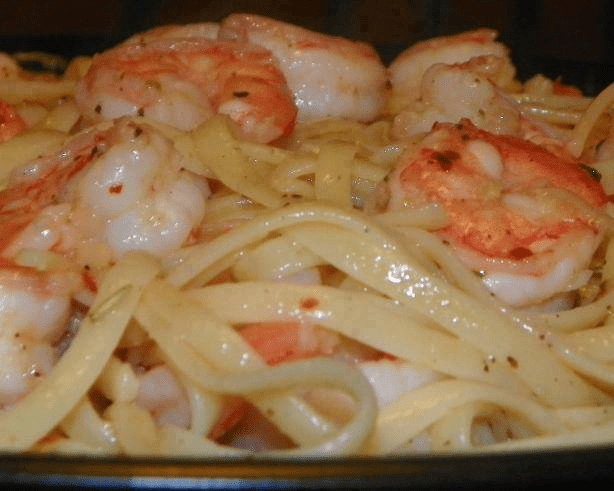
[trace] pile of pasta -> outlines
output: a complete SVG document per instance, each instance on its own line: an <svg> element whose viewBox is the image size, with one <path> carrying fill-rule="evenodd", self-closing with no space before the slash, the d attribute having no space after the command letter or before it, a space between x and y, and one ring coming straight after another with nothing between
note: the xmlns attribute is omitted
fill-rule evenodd
<svg viewBox="0 0 614 491"><path fill-rule="evenodd" d="M227 397L238 397L251 405L293 443L289 448L268 450L262 455L383 455L425 452L484 452L614 443L614 322L611 313L614 297L614 248L608 236L595 269L600 278L599 293L573 309L550 314L518 310L501 304L433 232L447 223L446 213L439 207L381 212L384 184L404 146L391 138L389 118L368 124L333 119L299 124L284 146L260 144L241 139L228 118L217 115L191 132L182 132L141 117L132 118L136 123L146 122L163 132L198 173L216 181L222 190L209 198L202 228L206 240L184 247L161 260L140 252L127 253L104 276L95 299L53 370L18 402L0 412L0 446L1 450L120 455L191 456L249 455L251 451L224 444L209 437ZM258 323L293 323L324 328L346 343L354 343L441 375L381 408L364 374L350 363L318 356L270 366L237 331L236 326ZM70 99L76 81L86 72L89 59L75 59L61 78L0 79L0 97L37 121L28 131L0 144L0 179L6 179L12 168L60 145L80 118ZM188 397L191 416L189 429L157 425L150 414L134 402L139 385L130 366L119 354L128 347L146 342L155 346L155 356L175 373ZM539 115L571 131L575 144L583 148L614 98L610 89L595 99L524 93L515 96L526 112ZM338 407L321 408L304 394L319 392L332 401L341 394L352 402L346 418L335 418ZM312 269L320 270L323 284L314 286L278 281L279 277ZM607 194L614 193L614 178L609 161L598 164Z"/></svg>

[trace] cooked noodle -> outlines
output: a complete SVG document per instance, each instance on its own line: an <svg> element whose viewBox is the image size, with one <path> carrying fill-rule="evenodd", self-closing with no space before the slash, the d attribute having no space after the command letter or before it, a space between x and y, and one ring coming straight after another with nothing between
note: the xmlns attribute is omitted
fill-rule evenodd
<svg viewBox="0 0 614 491"><path fill-rule="evenodd" d="M260 448L262 455L381 455L423 452L490 452L614 443L614 323L611 318L614 299L611 233L607 230L593 270L594 281L577 294L588 300L554 313L508 306L489 292L478 275L462 261L436 232L450 223L449 214L438 204L386 211L386 186L400 155L420 143L422 136L395 140L389 116L368 124L333 118L297 124L292 134L273 145L246 140L228 116L216 115L190 131L180 131L141 114L124 119L131 124L150 127L171 140L186 170L214 182L197 235L159 259L142 251L125 254L103 274L97 292L52 370L19 400L0 411L0 446L1 450L139 456L246 456L249 450L215 435L231 400L258 413L289 444ZM26 112L24 100L40 101L46 110L28 130L0 144L0 181L5 188L15 168L65 145L86 129L71 99L76 82L85 74L91 60L79 59L63 78L18 77L0 81L0 98ZM612 106L614 90L611 86L595 99L529 91L510 94L524 116L557 125L568 136L567 149L577 157L587 154L587 142L601 116ZM154 367L164 367L164 375L176 380L185 402L188 425L163 424L139 402L141 377ZM299 344L330 343L331 349L277 363L262 354L242 330L259 324L297 328ZM431 378L382 405L360 366L361 356L428 374ZM27 250L15 257L19 265L53 271L73 258ZM614 193L612 160L591 163L600 174L606 194ZM359 353L352 362L334 350L337 344Z"/></svg>

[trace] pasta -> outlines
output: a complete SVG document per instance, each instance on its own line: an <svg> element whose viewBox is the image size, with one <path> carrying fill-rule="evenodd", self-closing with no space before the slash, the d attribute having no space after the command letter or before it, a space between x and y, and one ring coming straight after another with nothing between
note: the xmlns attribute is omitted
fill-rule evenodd
<svg viewBox="0 0 614 491"><path fill-rule="evenodd" d="M485 29L414 45L386 69L369 47L265 19L236 15L218 25L177 26L138 35L104 54L72 61L61 77L28 73L10 56L3 58L6 76L0 80L0 159L1 295L0 380L0 447L1 451L140 456L265 456L380 455L459 452L499 452L614 443L613 260L610 196L614 193L612 86L593 99L540 75L521 84L494 32ZM346 64L349 90L318 81L329 102L295 84L316 75L285 66L284 36L298 38L314 67L333 62Z"/></svg>

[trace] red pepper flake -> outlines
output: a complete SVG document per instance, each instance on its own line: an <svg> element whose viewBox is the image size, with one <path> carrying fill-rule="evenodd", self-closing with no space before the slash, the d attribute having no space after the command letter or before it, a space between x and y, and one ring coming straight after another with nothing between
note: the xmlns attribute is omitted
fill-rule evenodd
<svg viewBox="0 0 614 491"><path fill-rule="evenodd" d="M87 271L83 273L82 274L82 278L85 285L87 289L93 293L97 293L98 291L98 287L96 279L88 272Z"/></svg>
<svg viewBox="0 0 614 491"><path fill-rule="evenodd" d="M507 359L508 362L511 367L515 369L519 367L518 361L514 358L510 356L508 356Z"/></svg>
<svg viewBox="0 0 614 491"><path fill-rule="evenodd" d="M530 249L523 247L517 247L511 250L510 250L509 254L511 258L517 260L521 260L529 257L533 255L533 253Z"/></svg>
<svg viewBox="0 0 614 491"><path fill-rule="evenodd" d="M460 159L460 154L457 152L448 150L443 152L434 152L433 157L444 171L448 171L452 168L453 161Z"/></svg>
<svg viewBox="0 0 614 491"><path fill-rule="evenodd" d="M123 188L123 184L116 184L114 185L109 187L109 192L112 194L119 194L122 192Z"/></svg>
<svg viewBox="0 0 614 491"><path fill-rule="evenodd" d="M313 310L319 306L319 301L312 297L308 297L310 298L305 299L300 302L300 306L302 310L309 311Z"/></svg>

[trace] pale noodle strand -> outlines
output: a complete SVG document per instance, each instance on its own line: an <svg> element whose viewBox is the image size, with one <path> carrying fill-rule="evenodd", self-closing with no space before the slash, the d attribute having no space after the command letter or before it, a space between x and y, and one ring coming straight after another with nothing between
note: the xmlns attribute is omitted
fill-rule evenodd
<svg viewBox="0 0 614 491"><path fill-rule="evenodd" d="M108 361L105 367L96 382L94 387L98 390L108 399L112 401L130 401L135 400L138 394L139 386L139 382L130 364L121 361L116 356L112 356Z"/></svg>
<svg viewBox="0 0 614 491"><path fill-rule="evenodd" d="M187 377L182 377L181 381L184 386L187 393L190 406L191 419L189 431L194 434L203 437L207 435L216 423L220 414L223 402L222 397L212 392L203 390Z"/></svg>
<svg viewBox="0 0 614 491"><path fill-rule="evenodd" d="M347 144L333 143L323 145L318 156L318 165L315 170L314 187L316 200L334 205L344 209L352 209L352 204L351 186L352 180L351 164L355 154L355 147Z"/></svg>
<svg viewBox="0 0 614 491"><path fill-rule="evenodd" d="M586 141L590 132L600 116L605 111L614 103L614 83L602 91L593 101L583 115L582 118L572 131L571 136L567 144L567 148L573 156L578 157L582 154Z"/></svg>
<svg viewBox="0 0 614 491"><path fill-rule="evenodd" d="M487 385L464 381L441 381L413 391L404 395L396 402L381 409L377 419L376 428L369 445L369 453L375 455L387 454L418 434L446 414L450 409L474 402L491 403L522 415L540 434L558 434L566 429L554 413L532 399L498 388Z"/></svg>
<svg viewBox="0 0 614 491"><path fill-rule="evenodd" d="M466 338L501 362L513 363L521 377L532 386L539 396L560 405L576 405L609 399L574 374L558 361L545 346L520 329L498 311L485 310L484 306L440 281L434 281L430 274L415 266L406 254L373 222L353 212L343 212L337 209L315 204L290 206L274 211L247 224L239 230L231 232L205 245L196 246L185 253L184 262L168 273L170 283L178 285L188 281L209 263L279 228L304 223L299 227L294 228L291 237L325 258L331 264L382 292L421 311L462 338ZM321 222L339 225L331 227ZM363 251L371 251L367 257ZM493 325L498 326L493 333Z"/></svg>
<svg viewBox="0 0 614 491"><path fill-rule="evenodd" d="M557 109L572 109L584 111L589 107L592 101L591 97L584 97L572 95L544 94L536 94L528 92L523 92L521 93L516 93L508 94L508 96L512 98L519 104L538 104L545 107Z"/></svg>
<svg viewBox="0 0 614 491"><path fill-rule="evenodd" d="M598 385L602 387L614 388L614 364L600 361L590 357L578 350L573 349L562 340L559 336L553 335L547 338L549 343L557 352L562 360L563 360L578 373L590 379L596 380Z"/></svg>
<svg viewBox="0 0 614 491"><path fill-rule="evenodd" d="M187 291L188 295L198 300L217 316L231 323L266 322L303 322L321 325L387 353L452 376L481 381L509 389L525 395L531 393L506 364L491 363L483 353L461 340L429 327L429 323L386 299L362 292L351 292L325 286L308 287L297 285L259 282L236 284L223 284ZM302 305L307 299L318 305L306 308Z"/></svg>
<svg viewBox="0 0 614 491"><path fill-rule="evenodd" d="M528 119L537 118L547 122L562 125L566 124L571 125L578 123L582 117L582 112L566 108L562 109L541 106L539 105L532 105L522 104L520 108L521 115Z"/></svg>
<svg viewBox="0 0 614 491"><path fill-rule="evenodd" d="M608 424L597 425L582 429L563 432L559 434L538 436L527 439L512 440L467 450L482 453L505 453L526 451L527 452L562 449L567 448L575 449L586 448L594 448L601 445L605 446L610 445L614 439L614 423L606 423Z"/></svg>
<svg viewBox="0 0 614 491"><path fill-rule="evenodd" d="M84 443L78 440L74 440L70 438L59 437L51 441L44 441L37 446L35 450L36 452L49 454L55 454L63 456L72 456L76 458L90 457L95 458L104 458L115 454L119 455L119 448L116 452L110 451L104 447L95 447Z"/></svg>
<svg viewBox="0 0 614 491"><path fill-rule="evenodd" d="M412 246L418 248L426 253L434 262L433 269L441 269L444 273L448 281L450 281L458 287L486 305L502 309L507 308L495 298L486 288L483 283L475 273L462 264L451 248L447 246L436 236L416 227L407 227L400 230L404 237L413 240Z"/></svg>
<svg viewBox="0 0 614 491"><path fill-rule="evenodd" d="M606 363L610 363L614 362L614 350L611 349L614 344L614 324L609 323L601 326L574 332L569 334L557 336L560 341L566 348L589 357L593 360Z"/></svg>
<svg viewBox="0 0 614 491"><path fill-rule="evenodd" d="M591 426L606 424L614 421L614 406L609 405L607 406L599 406L558 409L554 409L557 416L570 430L583 430Z"/></svg>
<svg viewBox="0 0 614 491"><path fill-rule="evenodd" d="M271 208L279 208L285 203L281 194L263 182L262 176L258 174L249 156L242 152L238 145L238 140L232 135L228 119L221 117L215 117L200 126L193 132L194 150L204 166L210 168L221 181L232 190L243 194L258 203Z"/></svg>
<svg viewBox="0 0 614 491"><path fill-rule="evenodd" d="M86 395L67 415L58 426L69 438L94 448L98 448L106 453L113 454L120 452L117 443L117 439L112 425L102 419L94 408L88 397Z"/></svg>
<svg viewBox="0 0 614 491"><path fill-rule="evenodd" d="M118 440L118 444L121 448L124 454L130 456L159 455L160 453L155 422L149 412L133 403L127 402L115 402L108 407L104 413L104 418L108 420L113 426Z"/></svg>
<svg viewBox="0 0 614 491"><path fill-rule="evenodd" d="M569 406L607 402L610 398L580 378L559 361L549 348L496 309L485 305L442 281L438 281L426 271L416 267L409 256L392 244L381 241L376 233L357 233L350 230L313 223L301 225L286 230L286 234L323 257L331 264L432 320L459 337L466 340L500 362L510 364L522 379L533 388L535 394L543 400L555 405Z"/></svg>
<svg viewBox="0 0 614 491"><path fill-rule="evenodd" d="M428 432L431 439L431 452L455 452L462 451L471 447L472 425L476 416L482 412L484 404L472 402L454 408L449 411L429 427Z"/></svg>
<svg viewBox="0 0 614 491"><path fill-rule="evenodd" d="M345 210L317 203L301 203L284 207L259 216L239 229L232 230L208 243L187 247L172 255L170 262L172 266L167 269L167 278L172 285L180 286L184 285L212 264L221 259L237 252L249 244L264 239L269 233L295 224L309 222L320 222L336 224L360 231L378 230L378 235L384 243L388 241L385 232L379 232L379 227L369 218L355 211Z"/></svg>
<svg viewBox="0 0 614 491"><path fill-rule="evenodd" d="M52 80L25 80L21 79L17 80L4 79L0 81L0 99L11 104L16 104L25 101L32 101L49 102L54 101L63 97L71 96L77 81L67 79L51 81Z"/></svg>
<svg viewBox="0 0 614 491"><path fill-rule="evenodd" d="M233 276L239 281L244 281L264 279L274 279L289 275L315 266L324 265L325 261L308 250L294 244L283 236L266 241L252 249L247 251L239 257L232 267Z"/></svg>
<svg viewBox="0 0 614 491"><path fill-rule="evenodd" d="M579 331L593 327L608 317L614 303L614 289L610 289L605 295L592 303L567 310L551 314L545 314L529 315L525 316L525 320L528 324L542 332L551 332L561 333Z"/></svg>
<svg viewBox="0 0 614 491"><path fill-rule="evenodd" d="M419 227L428 230L435 230L445 227L449 222L449 218L443 207L438 204L431 204L424 207L416 209L410 208L392 211L388 211L378 214L373 217L377 222L386 227L403 229L405 227Z"/></svg>

